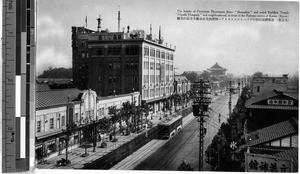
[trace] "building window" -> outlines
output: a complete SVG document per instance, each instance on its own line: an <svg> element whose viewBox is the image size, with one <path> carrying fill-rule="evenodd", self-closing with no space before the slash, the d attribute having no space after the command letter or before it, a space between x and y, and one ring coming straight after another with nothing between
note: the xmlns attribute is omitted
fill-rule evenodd
<svg viewBox="0 0 300 174"><path fill-rule="evenodd" d="M75 122L79 121L78 118L78 113L75 113Z"/></svg>
<svg viewBox="0 0 300 174"><path fill-rule="evenodd" d="M154 62L150 62L150 69L153 70L154 68Z"/></svg>
<svg viewBox="0 0 300 174"><path fill-rule="evenodd" d="M159 58L160 58L160 51L158 50L156 50L156 57Z"/></svg>
<svg viewBox="0 0 300 174"><path fill-rule="evenodd" d="M144 75L144 83L149 83L149 80L148 77L149 79L148 75Z"/></svg>
<svg viewBox="0 0 300 174"><path fill-rule="evenodd" d="M115 76L113 77L113 81L114 83L118 82L119 78Z"/></svg>
<svg viewBox="0 0 300 174"><path fill-rule="evenodd" d="M99 116L104 116L104 108L100 108Z"/></svg>
<svg viewBox="0 0 300 174"><path fill-rule="evenodd" d="M143 95L142 93L143 98L148 98L148 91L149 90L145 89L143 91Z"/></svg>
<svg viewBox="0 0 300 174"><path fill-rule="evenodd" d="M156 49L152 48L150 50L150 56L155 57L155 50Z"/></svg>
<svg viewBox="0 0 300 174"><path fill-rule="evenodd" d="M109 63L108 66L109 69L112 69L112 63Z"/></svg>
<svg viewBox="0 0 300 174"><path fill-rule="evenodd" d="M260 92L260 86L257 86L257 92Z"/></svg>
<svg viewBox="0 0 300 174"><path fill-rule="evenodd" d="M126 63L126 69L129 69L130 65L130 63Z"/></svg>
<svg viewBox="0 0 300 174"><path fill-rule="evenodd" d="M165 52L161 52L161 58L163 58L164 60L165 56Z"/></svg>
<svg viewBox="0 0 300 174"><path fill-rule="evenodd" d="M170 65L170 71L173 71L173 65Z"/></svg>
<svg viewBox="0 0 300 174"><path fill-rule="evenodd" d="M158 63L156 63L156 70L160 70L160 64Z"/></svg>
<svg viewBox="0 0 300 174"><path fill-rule="evenodd" d="M169 59L169 53L166 53L166 57L168 61Z"/></svg>
<svg viewBox="0 0 300 174"><path fill-rule="evenodd" d="M61 117L62 121L61 119L62 124L60 125L65 126L65 116L63 116Z"/></svg>
<svg viewBox="0 0 300 174"><path fill-rule="evenodd" d="M150 83L155 83L155 75L150 75Z"/></svg>
<svg viewBox="0 0 300 174"><path fill-rule="evenodd" d="M114 47L109 47L108 49L108 53L109 57L111 55L120 55L121 53L121 47L119 46L112 46Z"/></svg>
<svg viewBox="0 0 300 174"><path fill-rule="evenodd" d="M166 71L170 70L169 69L169 65L167 63L166 67Z"/></svg>
<svg viewBox="0 0 300 174"><path fill-rule="evenodd" d="M149 69L149 63L148 62L144 62L144 69Z"/></svg>
<svg viewBox="0 0 300 174"><path fill-rule="evenodd" d="M134 69L138 69L138 63L134 63Z"/></svg>
<svg viewBox="0 0 300 174"><path fill-rule="evenodd" d="M144 47L144 56L149 56L149 48L148 47Z"/></svg>
<svg viewBox="0 0 300 174"><path fill-rule="evenodd" d="M170 59L173 60L173 53L170 53Z"/></svg>
<svg viewBox="0 0 300 174"><path fill-rule="evenodd" d="M41 132L41 121L37 121L37 132Z"/></svg>
<svg viewBox="0 0 300 174"><path fill-rule="evenodd" d="M85 58L85 53L82 53L82 58Z"/></svg>
<svg viewBox="0 0 300 174"><path fill-rule="evenodd" d="M108 79L109 84L110 83L112 83L112 78L110 76Z"/></svg>
<svg viewBox="0 0 300 174"><path fill-rule="evenodd" d="M118 63L114 62L112 65L113 69L120 69L120 63Z"/></svg>
<svg viewBox="0 0 300 174"><path fill-rule="evenodd" d="M54 119L52 118L50 118L50 129L54 129Z"/></svg>
<svg viewBox="0 0 300 174"><path fill-rule="evenodd" d="M150 89L150 97L154 97L154 89Z"/></svg>
<svg viewBox="0 0 300 174"><path fill-rule="evenodd" d="M156 83L159 83L160 79L160 75L156 75Z"/></svg>
<svg viewBox="0 0 300 174"><path fill-rule="evenodd" d="M159 96L159 92L160 92L158 87L157 89L156 87L155 94L157 96Z"/></svg>
<svg viewBox="0 0 300 174"><path fill-rule="evenodd" d="M126 55L139 55L139 46L127 46L126 49Z"/></svg>

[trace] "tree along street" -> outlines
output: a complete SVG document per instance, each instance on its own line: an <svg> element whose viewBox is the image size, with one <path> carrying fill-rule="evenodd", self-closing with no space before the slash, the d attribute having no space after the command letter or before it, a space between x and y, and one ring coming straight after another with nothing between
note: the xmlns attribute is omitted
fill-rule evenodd
<svg viewBox="0 0 300 174"><path fill-rule="evenodd" d="M176 135L169 141L165 147L159 150L152 155L135 168L139 170L176 170L183 160L191 166L194 170L198 170L199 148L199 123L196 118L192 122L185 127ZM216 97L218 98L210 106L211 109L209 113L209 117L205 119L208 121L204 124L207 124L207 132L204 138L204 151L206 150L207 146L211 143L212 139L217 132L222 123L227 121L229 111L228 108L229 95L224 93ZM236 104L238 97L237 93L232 96L232 110ZM209 170L210 168L208 164L204 163L204 170ZM219 113L220 115L220 123L219 120Z"/></svg>

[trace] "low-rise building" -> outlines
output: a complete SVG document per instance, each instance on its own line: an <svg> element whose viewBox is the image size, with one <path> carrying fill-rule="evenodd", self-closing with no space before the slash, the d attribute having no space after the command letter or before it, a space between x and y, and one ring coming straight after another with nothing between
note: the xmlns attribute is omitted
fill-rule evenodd
<svg viewBox="0 0 300 174"><path fill-rule="evenodd" d="M247 110L247 115L248 125L252 130L256 130L268 126L293 118L298 118L298 91L290 92L283 92L275 89L271 91L267 91L255 96L253 96L248 100L246 101L245 106Z"/></svg>
<svg viewBox="0 0 300 174"><path fill-rule="evenodd" d="M258 172L267 171L272 172L277 171L281 171L280 168L282 168L281 164L282 159L289 161L293 164L285 167L286 171L290 171L297 172L298 170L298 120L294 119L290 119L258 130L248 133L244 137L247 143L240 145L236 152L236 156L234 157L240 158L241 161L246 161L245 167L245 171L249 171L249 170ZM259 160L264 161L264 163L267 168L259 167L263 165L258 161L252 159L252 163L249 159L242 160L245 156L246 151L246 158L250 158L247 156L257 156ZM273 161L273 169L271 164L268 164L268 161ZM278 163L275 168L274 163ZM258 165L254 167L252 164ZM276 159L274 160L270 159Z"/></svg>
<svg viewBox="0 0 300 174"><path fill-rule="evenodd" d="M181 94L187 93L191 88L191 84L185 76L181 75L175 75L174 88L174 93Z"/></svg>
<svg viewBox="0 0 300 174"><path fill-rule="evenodd" d="M253 77L251 89L252 95L257 95L262 93L266 91L269 91L275 89L282 91L286 91L288 88L288 76L285 74L284 73L282 77Z"/></svg>
<svg viewBox="0 0 300 174"><path fill-rule="evenodd" d="M109 118L108 108L114 106L120 108L125 101L136 102L136 105L140 104L140 96L139 92L106 97L98 97L95 91L90 90L79 90L75 88L63 89L52 89L46 86L48 84L36 84L44 87L36 88L39 89L36 93L36 145L36 161L39 162L44 159L52 157L62 153L64 153L66 143L64 130L66 130L68 124L75 123L78 128L77 132L70 137L69 143L70 149L82 145L84 139L91 136L90 130L83 128L94 123L98 124L100 120L105 117Z"/></svg>

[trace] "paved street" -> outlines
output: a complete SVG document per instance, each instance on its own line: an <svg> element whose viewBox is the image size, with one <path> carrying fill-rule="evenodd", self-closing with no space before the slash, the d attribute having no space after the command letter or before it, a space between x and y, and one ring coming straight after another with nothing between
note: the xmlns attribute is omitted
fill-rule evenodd
<svg viewBox="0 0 300 174"><path fill-rule="evenodd" d="M199 146L199 133L198 129L200 124L195 119L192 121L170 140L167 146L157 151L142 163L135 168L141 170L176 170L182 161L183 160L191 165L194 170L198 170ZM212 110L209 114L210 116L207 120L207 133L204 139L204 150L210 144L213 137L217 132L219 128L220 124L218 118L220 112L221 116L221 122L225 122L228 117L228 105L229 97L227 93L225 96L223 92L223 95L213 96L213 102L211 105ZM238 94L232 95L232 110L238 99ZM204 169L208 171L210 167L206 164L204 164Z"/></svg>

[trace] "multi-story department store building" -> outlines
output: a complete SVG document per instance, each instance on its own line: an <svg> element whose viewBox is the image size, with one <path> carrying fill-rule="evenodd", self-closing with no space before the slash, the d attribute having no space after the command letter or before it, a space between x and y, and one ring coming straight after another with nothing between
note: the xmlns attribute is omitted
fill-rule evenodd
<svg viewBox="0 0 300 174"><path fill-rule="evenodd" d="M174 88L173 84L174 80L174 57L175 47L169 44L164 44L160 34L158 39L152 38L152 35L146 35L143 30L135 30L131 31L128 26L126 32L109 32L108 30L94 31L81 27L72 27L73 72L74 83L79 87L83 89L90 88L95 91L100 96L106 96L130 93L138 90L141 94L141 100L149 104L153 107L154 112L161 110L163 106L164 99L169 97L174 92Z"/></svg>

